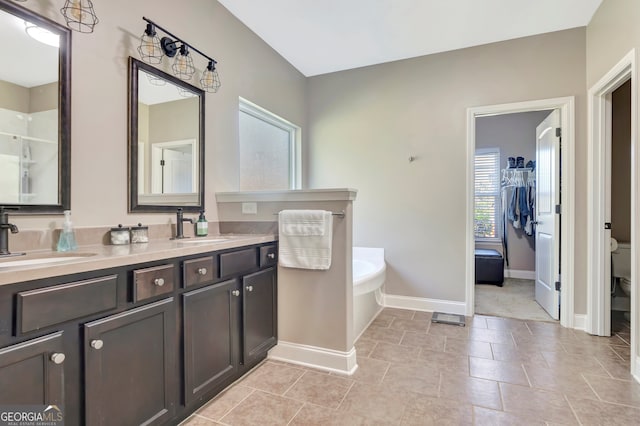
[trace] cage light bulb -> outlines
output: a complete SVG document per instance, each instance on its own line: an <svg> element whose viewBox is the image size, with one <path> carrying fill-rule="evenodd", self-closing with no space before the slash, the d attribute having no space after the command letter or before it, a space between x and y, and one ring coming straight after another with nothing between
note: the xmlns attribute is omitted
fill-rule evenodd
<svg viewBox="0 0 640 426"><path fill-rule="evenodd" d="M187 55L181 55L179 59L178 65L181 72L183 73L187 73L188 71L186 56Z"/></svg>
<svg viewBox="0 0 640 426"><path fill-rule="evenodd" d="M84 21L83 20L83 14L84 16L82 9L81 0L73 0L71 5L72 9L71 13L73 17L77 19L80 22Z"/></svg>
<svg viewBox="0 0 640 426"><path fill-rule="evenodd" d="M145 43L145 46L148 56L153 56L154 52L154 47L153 40L151 37L151 40L147 39Z"/></svg>

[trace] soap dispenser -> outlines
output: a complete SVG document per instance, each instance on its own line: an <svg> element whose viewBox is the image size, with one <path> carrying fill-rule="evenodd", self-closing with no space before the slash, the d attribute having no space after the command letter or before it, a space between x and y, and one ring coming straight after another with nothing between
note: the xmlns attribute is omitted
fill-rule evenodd
<svg viewBox="0 0 640 426"><path fill-rule="evenodd" d="M64 219L62 231L59 238L57 246L57 251L64 252L73 251L77 249L77 244L71 220L71 210L64 210Z"/></svg>
<svg viewBox="0 0 640 426"><path fill-rule="evenodd" d="M197 222L196 223L196 236L199 237L207 236L208 234L208 223L204 215L204 211L201 211Z"/></svg>

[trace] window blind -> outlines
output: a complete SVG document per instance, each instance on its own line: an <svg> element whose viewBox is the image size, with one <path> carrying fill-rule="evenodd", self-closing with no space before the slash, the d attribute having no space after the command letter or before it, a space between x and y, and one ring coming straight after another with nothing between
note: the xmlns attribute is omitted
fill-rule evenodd
<svg viewBox="0 0 640 426"><path fill-rule="evenodd" d="M500 184L499 171L500 153L498 148L477 150L475 157L475 195L474 218L474 229L476 238L494 239L499 238L500 198Z"/></svg>

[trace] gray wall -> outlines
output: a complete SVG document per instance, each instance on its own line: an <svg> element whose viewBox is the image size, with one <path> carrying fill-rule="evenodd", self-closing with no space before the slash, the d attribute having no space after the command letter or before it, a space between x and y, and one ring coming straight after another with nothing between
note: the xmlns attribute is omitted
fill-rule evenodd
<svg viewBox="0 0 640 426"><path fill-rule="evenodd" d="M531 112L482 117L476 118L476 148L493 148L498 147L500 151L500 168L506 167L508 157L514 157L521 156L525 158L525 162L536 159L536 128L548 115L550 111ZM507 227L509 265L509 269L525 271L535 271L535 237L526 235L523 229L515 229L510 223ZM476 243L477 248L492 248L502 252L502 244Z"/></svg>
<svg viewBox="0 0 640 426"><path fill-rule="evenodd" d="M32 113L58 109L58 87L57 83L51 83L29 88L25 87L1 80L0 81L0 107L16 111L27 113Z"/></svg>
<svg viewBox="0 0 640 426"><path fill-rule="evenodd" d="M465 301L466 193L466 112L469 107L576 95L577 164L586 162L585 139L585 29L581 28L389 63L309 78L309 182L312 187L352 187L358 189L358 199L354 206L354 246L385 247L388 265L386 291L390 294L457 301ZM578 207L577 231L581 244L585 244L586 213ZM584 265L586 251L576 251L576 265ZM578 192L585 193L586 181L578 179ZM583 274L575 277L583 286ZM409 155L418 157L416 161L408 162ZM585 312L584 303L577 311Z"/></svg>
<svg viewBox="0 0 640 426"><path fill-rule="evenodd" d="M127 100L128 56L138 57L136 49L146 25L141 16L147 16L217 60L222 86L218 94L206 94L206 190L205 199L209 221L217 221L214 192L238 189L238 97L241 96L306 129L305 100L305 77L214 0L191 0L178 7L174 0L112 0L99 2L95 7L100 20L92 34L72 33L72 164L71 207L76 226L95 226L138 223L163 224L175 219L173 214L127 214ZM16 223L21 229L44 228L61 224L60 217L18 217ZM21 4L59 23L64 22L58 8L52 8L50 2L30 2ZM206 64L204 59L192 52L197 70L195 81ZM97 200L101 208L95 208Z"/></svg>

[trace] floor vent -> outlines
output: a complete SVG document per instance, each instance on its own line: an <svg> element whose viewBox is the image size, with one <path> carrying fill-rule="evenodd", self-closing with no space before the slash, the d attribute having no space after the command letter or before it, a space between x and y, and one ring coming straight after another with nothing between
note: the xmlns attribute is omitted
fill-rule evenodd
<svg viewBox="0 0 640 426"><path fill-rule="evenodd" d="M465 316L463 315L442 313L443 312L434 312L432 316L432 323L439 323L452 325L465 326Z"/></svg>

